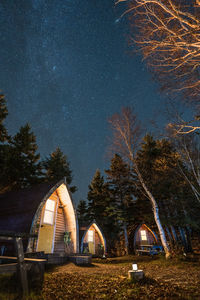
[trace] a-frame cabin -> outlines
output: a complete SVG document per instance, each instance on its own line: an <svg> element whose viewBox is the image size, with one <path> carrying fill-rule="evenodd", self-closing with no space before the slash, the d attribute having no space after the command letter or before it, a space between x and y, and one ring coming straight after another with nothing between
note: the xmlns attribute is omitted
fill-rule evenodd
<svg viewBox="0 0 200 300"><path fill-rule="evenodd" d="M85 254L89 253L93 255L94 256L104 256L106 253L106 240L101 229L95 221L88 225L90 226L80 228L80 239L81 237L80 244L80 252Z"/></svg>
<svg viewBox="0 0 200 300"><path fill-rule="evenodd" d="M69 191L66 184L65 178L56 184L49 183L45 183L31 187L31 188L14 191L0 195L1 208L0 213L0 230L16 232L21 232L35 235L35 238L30 238L24 243L25 247L25 252L31 253L43 251L46 254L53 254L55 253L64 255L77 253L79 251L78 226L76 214Z"/></svg>

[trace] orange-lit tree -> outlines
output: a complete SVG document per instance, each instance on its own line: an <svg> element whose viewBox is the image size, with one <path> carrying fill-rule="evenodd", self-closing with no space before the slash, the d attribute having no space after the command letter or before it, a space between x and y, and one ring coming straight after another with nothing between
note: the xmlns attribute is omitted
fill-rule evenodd
<svg viewBox="0 0 200 300"><path fill-rule="evenodd" d="M132 26L133 39L142 53L152 71L161 79L162 86L177 91L184 91L186 96L191 100L198 100L200 89L199 69L200 63L200 6L193 0L188 1L182 0L130 0L126 11L129 15L129 19ZM118 2L123 2L126 0L118 0Z"/></svg>
<svg viewBox="0 0 200 300"><path fill-rule="evenodd" d="M200 87L200 1L190 0L125 0L118 0L117 3L128 3L123 15L128 16L130 27L130 43L136 44L143 57L154 76L159 82L162 90L169 94L178 95L187 102L195 104L195 110L199 103ZM200 129L200 127L195 125L183 122L179 124L171 124L175 132L183 134Z"/></svg>

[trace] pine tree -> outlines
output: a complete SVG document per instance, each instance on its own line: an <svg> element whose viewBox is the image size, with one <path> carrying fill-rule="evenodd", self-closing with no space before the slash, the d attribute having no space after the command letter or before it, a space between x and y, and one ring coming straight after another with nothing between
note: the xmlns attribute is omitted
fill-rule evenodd
<svg viewBox="0 0 200 300"><path fill-rule="evenodd" d="M95 174L89 187L88 198L88 221L91 222L94 220L100 225L105 235L107 242L107 248L109 252L114 246L114 242L118 235L119 231L119 227L115 205L110 197L109 189L107 184L104 180L104 178L98 169Z"/></svg>
<svg viewBox="0 0 200 300"><path fill-rule="evenodd" d="M101 176L101 174L98 168L94 176L90 185L89 184L88 201L88 213L90 221L92 221L95 219L98 223L102 223L102 218L106 205L107 207L108 197L108 191L107 191L103 176Z"/></svg>
<svg viewBox="0 0 200 300"><path fill-rule="evenodd" d="M170 249L166 239L166 236L162 225L160 219L158 206L157 201L153 194L151 192L148 186L145 182L136 161L135 156L138 147L138 143L140 139L141 133L141 127L136 116L133 111L130 107L123 107L120 114L114 114L109 120L112 129L113 135L113 141L111 149L115 149L115 153L121 154L128 161L130 165L134 170L136 174L141 186L148 197L151 203L155 221L159 232L160 237L165 253L166 258L170 257Z"/></svg>
<svg viewBox="0 0 200 300"><path fill-rule="evenodd" d="M191 209L188 209L188 198L191 202L191 195L188 194L189 190L185 180L181 176L179 167L182 163L179 156L172 146L170 142L164 139L160 140L154 140L152 136L146 135L141 147L137 154L137 163L141 173L150 190L158 200L158 204L160 212L160 216L163 224L169 233L168 227L172 229L172 235L176 228L180 228L180 231L184 231L184 229L188 224ZM182 241L186 252L188 247L183 239Z"/></svg>
<svg viewBox="0 0 200 300"><path fill-rule="evenodd" d="M50 154L43 162L43 166L45 170L45 180L48 181L58 181L65 177L66 179L67 184L70 185L72 181L72 171L71 171L69 162L67 160L67 156L63 154L63 153L59 147L57 147L55 151ZM70 188L71 192L74 192L78 189L74 186Z"/></svg>
<svg viewBox="0 0 200 300"><path fill-rule="evenodd" d="M87 212L88 214L87 208L87 204L85 200L80 200L80 201L77 208L77 213L79 224L80 227L84 225L87 222L88 218Z"/></svg>
<svg viewBox="0 0 200 300"><path fill-rule="evenodd" d="M36 138L33 132L31 132L31 128L29 124L25 124L27 125L21 127L18 133L13 137L9 143L10 147L8 150L7 175L7 181L10 187L20 188L24 188L39 182L41 179L41 165L39 162L40 154L36 153L38 147L36 143Z"/></svg>
<svg viewBox="0 0 200 300"><path fill-rule="evenodd" d="M126 253L128 254L129 250L127 228L130 223L134 221L134 208L133 193L134 189L133 180L133 175L131 172L130 168L122 159L120 155L116 154L111 161L110 169L104 171L107 175L107 182L109 189L110 197L115 205L118 219L119 223L124 230L125 246Z"/></svg>
<svg viewBox="0 0 200 300"><path fill-rule="evenodd" d="M0 94L0 141L1 143L6 141L8 138L7 130L4 124L4 122L8 114L7 106L6 105L6 101L4 95Z"/></svg>
<svg viewBox="0 0 200 300"><path fill-rule="evenodd" d="M7 142L9 138L7 132L7 130L4 124L4 122L8 114L8 111L6 106L6 102L4 97L5 96L1 94L0 97L0 170L1 168L0 177L0 192L4 192L5 188L5 182L7 179L7 163L9 155L8 151L9 149L9 147L6 142Z"/></svg>

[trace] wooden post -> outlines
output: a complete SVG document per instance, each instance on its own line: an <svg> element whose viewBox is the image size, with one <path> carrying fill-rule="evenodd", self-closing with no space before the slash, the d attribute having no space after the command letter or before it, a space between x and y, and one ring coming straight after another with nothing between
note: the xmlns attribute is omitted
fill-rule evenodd
<svg viewBox="0 0 200 300"><path fill-rule="evenodd" d="M27 274L26 265L24 259L24 253L23 249L22 238L20 237L16 237L15 240L15 244L17 253L18 269L18 275L20 276L23 293L24 296L28 295L28 285Z"/></svg>

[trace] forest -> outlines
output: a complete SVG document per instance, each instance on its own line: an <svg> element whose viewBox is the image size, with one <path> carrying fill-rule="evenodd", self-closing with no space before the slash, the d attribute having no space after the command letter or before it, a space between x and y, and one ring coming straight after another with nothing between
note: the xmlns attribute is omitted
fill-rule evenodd
<svg viewBox="0 0 200 300"><path fill-rule="evenodd" d="M200 229L199 216L200 210L199 179L199 150L199 136L196 132L179 136L169 133L167 138L156 138L149 134L143 134L139 121L132 108L126 107L119 113L112 116L109 120L113 135L109 150L111 159L109 168L104 171L105 175L97 169L89 186L87 199L80 200L77 207L77 212L80 226L87 224L95 220L102 228L107 240L108 253L114 255L121 255L133 253L133 247L130 241L132 232L136 225L144 223L151 227L158 233L166 255L186 254L199 247ZM0 99L1 121L1 143L0 147L1 161L1 194L13 190L26 188L44 182L56 182L65 177L71 192L75 192L77 188L71 185L73 175L66 155L58 148L44 160L40 160L36 138L29 124L21 127L19 131L13 137L8 134L4 122L8 113L5 98L2 94Z"/></svg>

